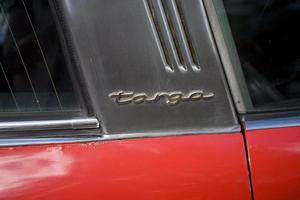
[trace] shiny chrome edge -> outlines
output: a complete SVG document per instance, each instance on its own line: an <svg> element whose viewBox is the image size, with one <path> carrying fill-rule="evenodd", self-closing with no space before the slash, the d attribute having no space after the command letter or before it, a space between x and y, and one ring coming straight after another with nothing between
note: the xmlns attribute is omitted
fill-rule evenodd
<svg viewBox="0 0 300 200"><path fill-rule="evenodd" d="M245 122L246 128L246 130L254 130L267 129L280 128L295 127L300 126L300 117L287 117L283 118L277 118L269 119L253 120L247 121Z"/></svg>
<svg viewBox="0 0 300 200"><path fill-rule="evenodd" d="M75 118L77 119L56 120L47 120L25 121L4 122L0 122L0 132L22 131L32 131L51 130L64 130L69 129L73 130L84 129L88 129L99 128L99 121L95 118Z"/></svg>
<svg viewBox="0 0 300 200"><path fill-rule="evenodd" d="M197 130L183 132L179 132L161 133L141 133L119 134L110 134L112 135L107 134L99 136L74 137L70 137L38 138L18 138L4 139L0 139L0 147L10 147L23 146L42 145L61 144L80 143L99 142L103 141L120 140L128 139L149 138L165 137L172 136L180 136L191 135L214 134L233 134L241 132L239 125L238 127L221 128L219 129L196 131Z"/></svg>
<svg viewBox="0 0 300 200"><path fill-rule="evenodd" d="M93 142L100 141L101 139L101 137L97 136L99 137L92 137L80 138L74 137L54 138L29 138L23 139L25 138L19 139L0 139L0 147L8 147L25 146L42 145L61 144L78 143Z"/></svg>
<svg viewBox="0 0 300 200"><path fill-rule="evenodd" d="M229 23L227 18L225 9L222 1L218 1L220 7L216 9L215 5L216 1L212 0L203 0L204 5L209 22L211 30L214 37L215 44L218 50L219 56L221 60L227 79L231 92L237 111L241 114L246 113L249 108L252 109L252 103L250 100L250 95L248 91L247 86L244 75L242 71L241 65L238 54L236 50L234 39L233 39ZM223 26L221 25L220 18L218 15L218 11L223 14L222 18ZM230 34L224 34L224 28Z"/></svg>

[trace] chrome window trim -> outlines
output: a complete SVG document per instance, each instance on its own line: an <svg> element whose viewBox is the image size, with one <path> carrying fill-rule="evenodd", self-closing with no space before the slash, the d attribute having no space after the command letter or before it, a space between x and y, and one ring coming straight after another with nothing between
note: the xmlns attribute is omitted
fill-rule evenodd
<svg viewBox="0 0 300 200"><path fill-rule="evenodd" d="M245 126L247 131L256 130L268 129L281 128L295 127L300 126L300 117L298 116L292 116L290 117L271 118L267 119L251 120L246 120L245 122Z"/></svg>
<svg viewBox="0 0 300 200"><path fill-rule="evenodd" d="M237 111L241 114L247 113L247 110L253 106L251 100L245 80L245 78L241 66L238 54L236 50L235 43L231 31L224 6L221 0L203 0L206 11L212 32L220 58L222 62L229 86ZM224 28L228 33L226 38ZM218 13L222 13L222 17L218 16ZM216 8L215 4L221 5L217 8ZM224 22L221 25L221 19Z"/></svg>
<svg viewBox="0 0 300 200"><path fill-rule="evenodd" d="M239 126L224 129L224 128L217 130L213 129L204 131L202 130L193 130L189 132L185 131L186 132L179 132L173 131L175 132L153 133L141 133L119 134L106 134L99 136L74 137L63 137L41 138L20 138L0 139L0 147L14 147L21 146L44 145L66 144L79 143L86 143L95 142L108 141L128 139L151 138L165 137L178 136L197 135L212 134L237 134L241 131Z"/></svg>
<svg viewBox="0 0 300 200"><path fill-rule="evenodd" d="M259 113L253 114L247 112L254 108L250 97L241 66L239 58L232 35L230 27L222 0L203 0L216 45L220 56L230 89L232 95L238 112L241 116L240 117L244 127L247 130L255 130L279 128L295 127L300 126L300 122L299 111L288 112L287 110L284 111Z"/></svg>
<svg viewBox="0 0 300 200"><path fill-rule="evenodd" d="M71 129L69 130L88 129L92 129L99 128L99 121L95 118L91 117L93 118L78 118L62 120L47 120L25 121L18 121L0 122L0 132L19 131L33 131L52 130L64 130Z"/></svg>
<svg viewBox="0 0 300 200"><path fill-rule="evenodd" d="M100 128L100 121L95 117L93 105L91 103L91 96L87 91L87 82L82 75L80 67L76 61L76 55L73 55L71 44L68 40L68 33L65 29L63 18L59 15L63 14L55 7L54 0L49 0L50 7L53 19L55 21L56 29L58 33L59 40L66 66L71 79L73 89L80 106L79 110L63 110L63 112L56 111L44 112L29 112L19 113L15 112L7 113L4 112L0 113L0 132L1 136L0 143L0 147L7 141L14 143L13 140L21 141L18 139L9 139L15 137L25 137L21 140L28 145L37 143L35 142L32 143L27 141L37 141L42 144L44 140L51 141L53 140L58 142L60 139L55 137L67 135L73 140L78 134L83 135L87 134L90 131L94 131L94 134L99 134ZM41 133L44 131L49 131L50 133L45 136ZM71 132L76 129L75 136ZM60 132L52 134L50 131ZM45 138L34 138L40 136ZM66 141L63 138L62 141Z"/></svg>

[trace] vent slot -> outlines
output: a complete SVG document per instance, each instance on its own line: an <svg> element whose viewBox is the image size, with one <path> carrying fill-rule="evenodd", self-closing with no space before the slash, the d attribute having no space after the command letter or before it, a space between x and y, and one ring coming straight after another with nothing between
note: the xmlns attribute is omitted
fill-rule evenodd
<svg viewBox="0 0 300 200"><path fill-rule="evenodd" d="M169 6L167 2L166 1L162 1L162 4L165 14L169 27L171 34L176 50L177 55L179 60L179 64L178 66L181 70L186 71L187 71L187 67L183 64L185 63L184 60L181 49L180 41L178 39L178 34L176 31L176 23L175 25L172 19L174 17L172 13L172 10L169 9Z"/></svg>
<svg viewBox="0 0 300 200"><path fill-rule="evenodd" d="M169 71L174 71L178 70L184 72L188 71L191 69L196 72L200 72L200 67L197 61L195 52L189 32L185 22L184 14L181 8L179 0L146 0L147 4L151 14L150 17L156 34L158 38L158 45L162 51L166 64L165 68Z"/></svg>
<svg viewBox="0 0 300 200"><path fill-rule="evenodd" d="M196 54L191 37L189 33L184 14L181 4L179 0L176 0L177 6L177 8L182 25L184 32L185 32L186 40L188 44L191 56L192 61L192 65L194 65L195 69L195 70L200 71L200 65L197 58Z"/></svg>
<svg viewBox="0 0 300 200"><path fill-rule="evenodd" d="M150 15L150 19L152 23L153 27L155 30L154 32L158 41L158 45L161 52L162 57L166 70L170 72L174 72L174 68L172 67L169 54L165 53L168 51L164 38L163 40L162 31L159 22L159 21L155 13L155 10L153 2L151 0L147 0L147 10Z"/></svg>

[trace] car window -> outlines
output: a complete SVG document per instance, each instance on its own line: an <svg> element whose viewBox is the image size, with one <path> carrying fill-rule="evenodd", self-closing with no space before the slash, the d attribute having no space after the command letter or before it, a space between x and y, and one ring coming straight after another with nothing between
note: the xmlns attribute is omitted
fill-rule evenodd
<svg viewBox="0 0 300 200"><path fill-rule="evenodd" d="M0 113L15 112L27 113L29 112L68 111L81 110L74 91L66 62L64 58L62 49L55 23L49 4L47 0L2 0L0 3Z"/></svg>
<svg viewBox="0 0 300 200"><path fill-rule="evenodd" d="M300 2L296 0L223 0L222 2L225 9L237 51L253 106L253 111L281 109L284 108L290 108L300 105L300 29L298 25L300 18Z"/></svg>

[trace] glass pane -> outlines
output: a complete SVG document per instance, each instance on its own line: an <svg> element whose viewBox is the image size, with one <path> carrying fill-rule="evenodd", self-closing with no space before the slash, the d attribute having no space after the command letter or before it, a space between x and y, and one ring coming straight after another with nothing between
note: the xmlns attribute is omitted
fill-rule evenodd
<svg viewBox="0 0 300 200"><path fill-rule="evenodd" d="M66 64L63 55L53 17L47 0L0 0L0 112L33 112L55 111L78 110L79 106L74 94L73 88Z"/></svg>
<svg viewBox="0 0 300 200"><path fill-rule="evenodd" d="M224 5L232 32L235 43L238 51L239 57L245 76L249 91L255 109L264 109L285 108L293 106L300 105L300 28L298 24L300 20L300 0L223 0Z"/></svg>

